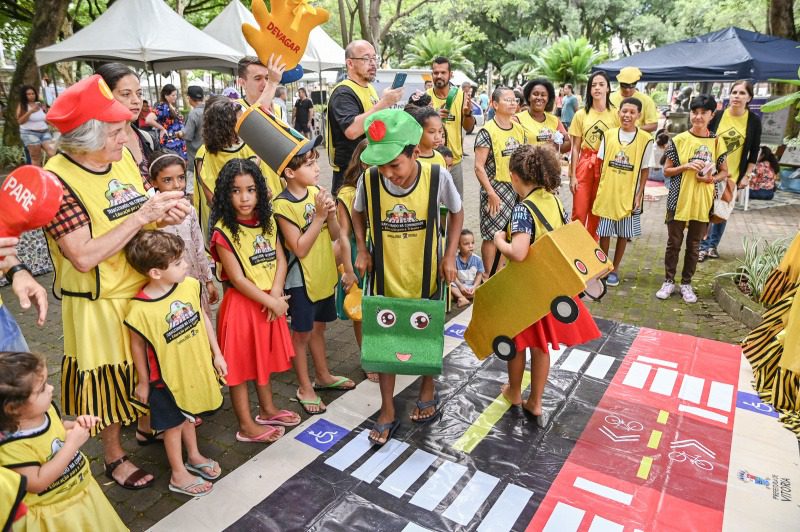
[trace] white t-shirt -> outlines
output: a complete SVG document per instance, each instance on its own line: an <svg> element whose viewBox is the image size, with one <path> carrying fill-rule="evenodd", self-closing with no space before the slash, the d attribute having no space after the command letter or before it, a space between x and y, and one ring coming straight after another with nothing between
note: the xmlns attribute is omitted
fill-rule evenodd
<svg viewBox="0 0 800 532"><path fill-rule="evenodd" d="M451 213L459 213L462 209L462 203L461 198L454 184L451 174L444 168L440 168L438 194L437 196L439 204L446 206ZM366 194L364 186L364 175L358 180L356 196L354 203L354 209L359 212L364 212L366 205ZM382 176L381 177L384 185L391 194L401 196L410 192L416 183L416 180L411 187L405 189L397 186Z"/></svg>
<svg viewBox="0 0 800 532"><path fill-rule="evenodd" d="M644 155L642 169L656 167L653 151L653 143L651 142L647 147ZM619 131L619 138L622 143L627 144L631 143L634 139L637 131L627 132L621 129ZM602 160L604 158L605 138L603 136L597 157Z"/></svg>

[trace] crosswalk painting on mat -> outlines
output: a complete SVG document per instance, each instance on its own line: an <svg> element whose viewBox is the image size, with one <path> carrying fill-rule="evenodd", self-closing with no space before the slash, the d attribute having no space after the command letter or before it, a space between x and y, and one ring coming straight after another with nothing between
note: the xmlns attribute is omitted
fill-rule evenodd
<svg viewBox="0 0 800 532"><path fill-rule="evenodd" d="M550 349L550 367L574 373L579 373L584 366L589 362L588 367L583 371L583 375L602 380L608 376L610 370L617 359L608 355L595 353L578 348L573 348L569 349L562 345L557 348Z"/></svg>
<svg viewBox="0 0 800 532"><path fill-rule="evenodd" d="M480 532L499 532L511 530L534 494L531 490L511 483L507 483L489 473L465 466L421 449L414 449L407 443L392 439L356 467L373 447L369 443L367 430L363 430L323 462L327 465L342 472L349 472L351 476L369 484L376 483L377 489L399 499L407 499L410 516L421 510L436 511L449 496L455 496L439 514L456 525L470 526ZM427 530L411 521L403 531L417 532ZM391 468L395 468L378 484L376 478ZM486 514L478 523L473 522L483 508ZM424 482L417 488L412 487L424 478Z"/></svg>

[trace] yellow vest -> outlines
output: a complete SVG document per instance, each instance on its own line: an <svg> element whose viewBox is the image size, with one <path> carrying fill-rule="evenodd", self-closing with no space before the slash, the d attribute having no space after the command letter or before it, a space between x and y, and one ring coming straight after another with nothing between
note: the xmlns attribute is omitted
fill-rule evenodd
<svg viewBox="0 0 800 532"><path fill-rule="evenodd" d="M739 176L740 165L747 133L747 122L749 111L738 117L732 116L729 108L724 111L715 135L724 142L728 171L732 180L738 182Z"/></svg>
<svg viewBox="0 0 800 532"><path fill-rule="evenodd" d="M351 235L355 234L352 227L352 211L356 194L356 188L352 186L342 186L337 193L337 202L343 204L346 210L351 228Z"/></svg>
<svg viewBox="0 0 800 532"><path fill-rule="evenodd" d="M21 503L26 495L25 480L22 476L15 472L6 468L0 467L0 527L4 530L12 530L11 526Z"/></svg>
<svg viewBox="0 0 800 532"><path fill-rule="evenodd" d="M212 231L221 234L231 247L236 258L246 278L252 282L262 291L269 291L272 287L277 267L277 256L276 252L277 240L277 231L273 222L273 232L262 233L261 227L255 226L249 226L239 222L237 243L231 231L219 220ZM222 282L222 263L217 263L216 272L218 280Z"/></svg>
<svg viewBox="0 0 800 532"><path fill-rule="evenodd" d="M224 149L214 154L207 152L204 144L199 148L195 158L195 165L200 166L201 171L195 173L198 183L194 197L194 205L197 210L203 235L208 235L208 228L211 206L205 200L205 196L199 183L203 184L213 193L215 192L217 179L224 165L229 161L236 158L247 159L257 163L265 179L272 198L276 197L283 189L283 185L278 175L265 163L261 161L252 149L247 145L243 143L237 147Z"/></svg>
<svg viewBox="0 0 800 532"><path fill-rule="evenodd" d="M359 114L361 114L372 109L379 100L378 94L373 85L368 84L365 88L354 81L346 78L334 86L328 98L330 100L338 88L343 87L348 87L354 92L361 105L361 110ZM333 144L333 139L330 126L330 113L326 121L326 148L332 169L336 172L344 169L336 165L334 161L335 157L335 148Z"/></svg>
<svg viewBox="0 0 800 532"><path fill-rule="evenodd" d="M545 112L545 118L544 122L540 122L534 119L528 111L520 111L516 116L525 132L528 143L534 145L540 143L552 142L554 134L559 130L560 121L555 115Z"/></svg>
<svg viewBox="0 0 800 532"><path fill-rule="evenodd" d="M276 103L272 103L273 112L276 118L280 120L285 123L286 123L286 117L284 116L283 109L280 105Z"/></svg>
<svg viewBox="0 0 800 532"><path fill-rule="evenodd" d="M45 168L58 176L67 189L71 191L89 216L91 237L98 238L124 222L127 217L133 215L148 199L138 168L131 153L125 149L121 160L111 164L107 172L93 172L82 167L61 153L48 160ZM146 281L145 277L134 270L127 261L122 250L101 262L98 266L85 273L78 271L62 253L50 234L46 232L50 255L55 268L54 293L58 299L64 295L94 299L131 298ZM156 224L150 224L145 228L154 228Z"/></svg>
<svg viewBox="0 0 800 532"><path fill-rule="evenodd" d="M42 432L31 436L13 437L0 441L0 465L12 469L16 466L33 465L44 466L63 447L66 437L66 432L55 406L51 405L45 414L46 426ZM92 477L88 461L82 452L78 451L58 478L39 494L28 492L24 499L24 503L31 508L57 503L67 499L84 489Z"/></svg>
<svg viewBox="0 0 800 532"><path fill-rule="evenodd" d="M526 143L526 138L525 131L519 123L511 122L512 127L508 130L501 128L493 118L485 124L484 129L489 135L491 143L491 151L494 158L495 166L495 174L493 177L496 181L507 182L511 182L511 177L509 167L510 158L514 151L521 145Z"/></svg>
<svg viewBox="0 0 800 532"><path fill-rule="evenodd" d="M623 144L619 139L620 129L615 128L607 131L605 137L604 157L601 172L601 176L596 197L592 210L594 215L617 221L630 216L633 210L636 196L640 190L640 174L644 157L648 147L653 141L651 135L643 130L637 128L635 138L628 144Z"/></svg>
<svg viewBox="0 0 800 532"><path fill-rule="evenodd" d="M450 114L447 118L443 120L447 143L446 144L453 154L453 165L458 164L462 159L463 154L462 121L462 111L464 103L464 92L459 88L449 110ZM431 96L432 101L431 106L437 110L444 108L446 104L446 98L440 98L434 93L433 88L427 89L427 94Z"/></svg>
<svg viewBox="0 0 800 532"><path fill-rule="evenodd" d="M427 157L420 155L418 158L419 161L430 165L437 164L442 168L447 168L446 162L444 157L441 153L434 149L431 156Z"/></svg>
<svg viewBox="0 0 800 532"><path fill-rule="evenodd" d="M318 236L305 257L300 259L293 255L293 260L299 260L306 294L312 302L323 300L333 295L335 287L338 281L338 274L331 238L326 221ZM301 233L305 232L312 222L315 214L315 199L320 190L318 186L310 186L304 199L293 201L284 196L277 197L273 203L274 215L285 219L300 229Z"/></svg>
<svg viewBox="0 0 800 532"><path fill-rule="evenodd" d="M657 123L659 118L658 109L651 97L638 91L635 91L632 97L638 99L642 105L642 109L635 125L639 127L648 124ZM610 101L617 111L620 109L622 100L624 99L620 91L616 91L610 94Z"/></svg>
<svg viewBox="0 0 800 532"><path fill-rule="evenodd" d="M365 214L369 219L370 240L373 244L374 276L375 281L372 286L372 294L403 298L427 298L436 293L438 265L438 178L436 184L432 178L433 166L419 163L417 167L418 177L410 192L402 196L395 195L388 192L376 167L367 170L363 179L367 198ZM423 291L423 281L428 276L429 286ZM429 265L426 273L425 262Z"/></svg>
<svg viewBox="0 0 800 532"><path fill-rule="evenodd" d="M125 322L128 327L140 334L153 349L161 380L173 397L179 409L190 415L198 415L220 409L223 400L213 363L213 358L201 306L199 281L188 276L184 281L176 285L165 295L157 299L132 299Z"/></svg>
<svg viewBox="0 0 800 532"><path fill-rule="evenodd" d="M619 120L616 108L607 109L600 114L592 107L587 114L586 109L582 108L575 114L568 131L571 136L582 137L581 148L588 148L595 151L599 150L600 145L604 132L610 128L619 127Z"/></svg>
<svg viewBox="0 0 800 532"><path fill-rule="evenodd" d="M680 190L674 220L689 221L694 220L704 222L709 221L709 213L712 208L715 188L713 184L699 181L696 177L696 171L688 170L683 172L680 178ZM715 163L724 151L724 144L717 137L696 137L689 130L673 137L680 165L696 160L699 160L706 164L710 162Z"/></svg>
<svg viewBox="0 0 800 532"><path fill-rule="evenodd" d="M564 211L563 206L559 198L550 192L543 188L536 188L521 202L531 214L533 220L534 234L533 242L542 237L545 233L558 228L564 225ZM549 229L539 217L529 203L534 204L544 218L550 226Z"/></svg>

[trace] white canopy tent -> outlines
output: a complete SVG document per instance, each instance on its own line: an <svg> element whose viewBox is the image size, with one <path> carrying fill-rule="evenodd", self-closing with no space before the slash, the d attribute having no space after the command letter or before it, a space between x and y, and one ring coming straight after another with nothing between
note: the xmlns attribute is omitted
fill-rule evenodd
<svg viewBox="0 0 800 532"><path fill-rule="evenodd" d="M119 61L135 66L148 68L158 72L165 72L170 70L202 68L232 72L242 54L193 26L174 11L162 0L117 0L111 7L91 24L64 41L36 50L36 58L39 66L61 61Z"/></svg>

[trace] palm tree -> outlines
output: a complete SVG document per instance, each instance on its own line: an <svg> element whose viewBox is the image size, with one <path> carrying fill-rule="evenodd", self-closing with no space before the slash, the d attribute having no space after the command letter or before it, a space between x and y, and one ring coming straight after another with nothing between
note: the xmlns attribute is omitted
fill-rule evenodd
<svg viewBox="0 0 800 532"><path fill-rule="evenodd" d="M519 76L527 77L536 71L537 67L536 59L546 46L546 39L542 36L532 33L526 37L521 37L511 42L507 46L507 50L515 59L504 64L501 68L501 74L502 76L516 81Z"/></svg>
<svg viewBox="0 0 800 532"><path fill-rule="evenodd" d="M607 55L596 50L585 37L575 38L564 36L554 43L535 58L537 73L547 78L555 84L562 84L569 83L576 85L587 81L592 66L604 60Z"/></svg>
<svg viewBox="0 0 800 532"><path fill-rule="evenodd" d="M417 35L409 42L402 64L402 68L417 67L429 68L433 59L441 55L449 59L452 70L461 70L471 75L474 71L474 64L465 57L465 52L469 49L469 45L459 36L453 34L449 31L436 31L430 30L425 33Z"/></svg>

